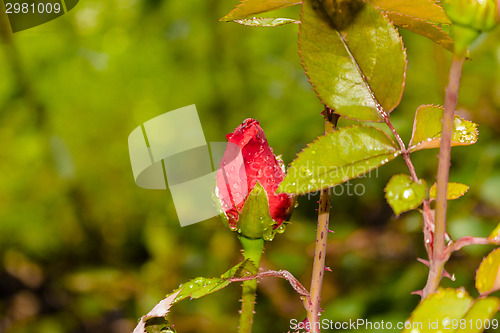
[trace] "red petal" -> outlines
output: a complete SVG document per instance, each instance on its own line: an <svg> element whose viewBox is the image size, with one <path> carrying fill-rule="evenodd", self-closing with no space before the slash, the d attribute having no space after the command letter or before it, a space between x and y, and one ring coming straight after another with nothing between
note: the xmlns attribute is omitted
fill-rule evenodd
<svg viewBox="0 0 500 333"><path fill-rule="evenodd" d="M285 194L274 194L285 175L273 152L268 143L264 133L257 120L248 118L232 133L227 135L228 142L237 145L241 150L241 154L243 161L238 157L238 149L233 146L227 149L221 162L220 168L224 168L225 174L219 170L218 177L218 181L219 193L223 207L230 218L237 219L234 213L238 211L243 207L244 201L239 200L244 193L245 199L255 186L257 181L262 185L268 196L271 216L279 225L285 220L289 208L291 204L291 199L289 195Z"/></svg>

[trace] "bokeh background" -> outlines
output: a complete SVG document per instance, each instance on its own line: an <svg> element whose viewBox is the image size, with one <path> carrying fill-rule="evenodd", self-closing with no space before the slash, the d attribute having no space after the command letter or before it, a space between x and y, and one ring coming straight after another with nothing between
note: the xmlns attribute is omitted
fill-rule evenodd
<svg viewBox="0 0 500 333"><path fill-rule="evenodd" d="M2 19L0 57L0 332L24 333L101 332L131 332L137 320L180 283L197 276L217 276L241 260L240 247L234 234L224 228L217 218L181 229L169 192L139 189L134 183L128 155L127 136L135 127L159 114L191 104L197 106L207 141L220 141L248 116L259 120L276 152L289 164L299 150L323 132L322 107L309 86L297 54L297 25L290 25L271 29L246 27L217 21L236 4L236 0L161 1L157 0L85 0L63 17L12 36ZM396 218L383 198L383 188L394 172L407 172L401 158L350 184L360 184L364 195L336 195L333 201L330 242L327 261L333 272L325 274L323 317L336 321L363 318L373 321L404 321L420 298L409 293L424 286L428 269L415 259L424 256L420 214L412 211ZM449 225L451 237L466 235L486 236L500 221L500 31L484 36L475 44L464 70L459 106L460 114L480 125L479 141L474 146L453 148L451 180L472 185L466 196L450 204ZM424 38L401 30L408 54L407 84L401 105L393 112L394 124L408 143L415 109L422 104L442 104L451 54ZM309 287L315 231L317 197L302 197L286 232L267 244L263 268L288 270ZM179 332L234 332L237 327L240 287L236 283L220 292L198 300L184 301L175 306L169 317ZM264 279L260 282L254 332L287 332L290 318L301 320L306 316L299 298L284 280ZM481 259L493 247L476 245L454 255L447 267L457 280L442 283L452 287L465 286L474 297L473 278ZM432 184L437 164L436 149L413 154L418 174ZM298 7L292 7L275 14L298 18Z"/></svg>

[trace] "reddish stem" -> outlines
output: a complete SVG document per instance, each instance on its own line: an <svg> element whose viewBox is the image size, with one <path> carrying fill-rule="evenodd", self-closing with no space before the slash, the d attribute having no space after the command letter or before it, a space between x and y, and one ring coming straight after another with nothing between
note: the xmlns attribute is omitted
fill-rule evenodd
<svg viewBox="0 0 500 333"><path fill-rule="evenodd" d="M447 201L447 187L449 176L451 149L451 139L452 135L454 114L457 102L462 68L464 61L464 56L454 55L450 71L448 86L446 90L445 108L442 122L443 126L441 135L437 181L437 193L432 256L430 259L430 268L427 283L424 289L423 296L424 298L437 291L439 285L446 260L445 256L446 244L446 223Z"/></svg>
<svg viewBox="0 0 500 333"><path fill-rule="evenodd" d="M329 189L325 189L320 191L320 197L318 213L318 222L316 240L316 244L314 256L313 269L311 281L310 298L310 304L306 307L308 312L307 317L311 326L311 333L320 333L320 322L319 318L321 309L321 294L323 279L325 268L325 262L327 243L327 239L329 232L329 216L331 195ZM336 126L339 115L335 114L332 109L326 107L324 112L325 120L325 134L334 131Z"/></svg>

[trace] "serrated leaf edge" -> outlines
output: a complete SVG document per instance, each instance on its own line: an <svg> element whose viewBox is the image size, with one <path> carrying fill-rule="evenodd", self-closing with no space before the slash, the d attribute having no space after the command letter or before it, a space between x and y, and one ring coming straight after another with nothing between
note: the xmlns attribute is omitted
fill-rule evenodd
<svg viewBox="0 0 500 333"><path fill-rule="evenodd" d="M451 37L446 31L441 28L442 23L438 23L426 20L412 16L403 14L397 12L380 10L384 14L385 14L388 19L395 25L399 27L412 32L420 35L428 39L441 46L450 52L454 52L454 43ZM399 25L392 21L386 14L396 15L397 16L410 18L416 21L419 21L430 25L441 32L446 36L447 40L450 44L450 47L448 47L442 43L441 43L426 36L410 29L401 25Z"/></svg>
<svg viewBox="0 0 500 333"><path fill-rule="evenodd" d="M369 1L374 7L381 11L387 12L391 12L396 14L414 18L428 22L430 22L438 24L451 24L451 22L447 16L443 8L440 6L434 1L428 1L431 6L439 8L443 13L443 19L444 17L447 21L440 22L438 21L429 20L421 18L416 17L411 15L407 15L407 14L384 9L381 7L374 4L373 4Z"/></svg>
<svg viewBox="0 0 500 333"><path fill-rule="evenodd" d="M470 186L462 183L454 182L448 182L448 186L451 184L457 184L467 186L467 188L462 194L455 198L449 198L448 195L448 190L447 193L447 200L454 200L458 199L467 193L470 188ZM432 197L431 194L432 189L437 187L436 181L429 189L429 198L430 200L434 200L437 198Z"/></svg>
<svg viewBox="0 0 500 333"><path fill-rule="evenodd" d="M435 107L443 110L444 112L444 107L437 105L430 104L426 104L418 107L415 113L411 138L409 143L408 150L412 153L419 150L426 149L430 149L439 148L439 144L435 147L429 147L422 146L432 141L437 140L441 137L440 136L432 138L427 139L427 141L422 141L417 144L413 144L414 133L415 133L417 122L416 122L418 110L424 107ZM453 118L458 117L460 120L469 122L474 124L474 129L476 136L476 141L469 143L462 143L454 141L450 142L452 147L457 146L463 146L470 145L476 143L479 137L478 124L466 119L455 113Z"/></svg>
<svg viewBox="0 0 500 333"><path fill-rule="evenodd" d="M245 26L268 28L266 27L276 27L285 25L290 24L298 24L301 22L290 18L286 18L260 17L254 17L252 18L242 19L238 19L231 21ZM247 21L251 21L268 20L266 19L282 20L284 20L280 22L275 24L258 24L260 23L253 24Z"/></svg>
<svg viewBox="0 0 500 333"><path fill-rule="evenodd" d="M386 136L390 141L394 149L394 153L387 153L373 156L369 158L362 159L355 162L355 163L368 160L377 157L386 155L389 156L394 156L391 160L395 158L401 154L401 151L392 138L384 131L376 127L368 125L355 124L353 125L342 127L335 130L336 131L352 128L364 127L365 128L373 128L377 130ZM287 171L294 166L295 161L299 158L302 153L308 149L314 144L320 140L325 137L330 133L326 133L318 137L311 142L306 145L300 152L296 154L296 158L288 165ZM287 174L277 189L276 193L287 193L297 195L301 195L312 192L284 192L280 191L281 186L286 178ZM345 181L356 178L359 176L377 168L378 167L371 168L363 173L358 174L351 178L346 179ZM336 185L330 185L316 189L321 190L329 188ZM389 162L389 161L383 162L379 167ZM354 164L354 163L339 166L342 167Z"/></svg>
<svg viewBox="0 0 500 333"><path fill-rule="evenodd" d="M253 15L259 14L287 7L301 4L302 2L303 1L298 1L280 6L275 7L271 9L257 12L254 12L248 15L244 16L238 16L232 17L232 15L235 15L235 11L237 15L237 13L241 7L244 7L249 0L241 0L230 12L220 19L218 20L221 22L229 22L234 21L238 19L244 19L249 17Z"/></svg>
<svg viewBox="0 0 500 333"><path fill-rule="evenodd" d="M364 74L361 70L356 59L353 55L345 41L342 37L338 30L331 28L333 30L337 33L347 51L348 51L356 66L357 70L377 107L377 111L381 118L374 120L368 120L356 118L351 116L343 115L345 118L357 121L365 121L379 123L384 121L384 114L386 118L400 103L405 89L407 68L408 65L406 48L404 44L401 36L394 25L384 13L370 3L366 2L366 5L369 5L376 9L385 18L387 22L396 33L401 43L404 57L405 68L403 74L402 90L395 106L395 107L390 110L385 110L377 99ZM301 34L299 29L298 40L299 52L298 50L301 65L304 69L305 74L316 96L323 104L327 105L320 96L315 86L312 82L302 56L301 41ZM300 22L302 22L305 2L302 2L302 6L300 14Z"/></svg>

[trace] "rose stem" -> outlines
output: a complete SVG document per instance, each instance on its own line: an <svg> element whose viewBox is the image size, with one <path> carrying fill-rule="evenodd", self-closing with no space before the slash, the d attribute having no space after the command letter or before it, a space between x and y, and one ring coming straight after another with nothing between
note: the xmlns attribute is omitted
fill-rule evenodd
<svg viewBox="0 0 500 333"><path fill-rule="evenodd" d="M439 285L446 260L445 255L446 241L445 243L446 223L447 201L447 187L449 176L451 149L451 139L452 135L454 114L456 107L462 69L465 58L463 55L454 55L453 58L449 76L449 82L446 89L445 106L442 122L442 130L440 144L439 159L437 179L437 193L435 219L435 226L432 255L430 261L428 280L423 292L423 298L437 291Z"/></svg>
<svg viewBox="0 0 500 333"><path fill-rule="evenodd" d="M329 189L323 189L320 193L319 207L318 212L318 221L314 259L310 293L311 299L311 303L308 307L308 318L312 333L320 333L320 323L319 318L320 312L321 294L323 279L325 268L325 262L327 243L327 239L329 231L329 218L331 194ZM325 133L333 132L335 129L339 115L335 114L332 109L325 107L324 115L325 117Z"/></svg>
<svg viewBox="0 0 500 333"><path fill-rule="evenodd" d="M239 328L238 333L250 333L252 329L253 320L256 296L257 282L257 278L252 280L244 281L242 283L242 297L241 301L242 303L240 315ZM254 263L257 268L257 275L264 246L264 241L262 238L258 239L250 239L242 236L238 236L243 247L243 253L244 259L249 259Z"/></svg>

